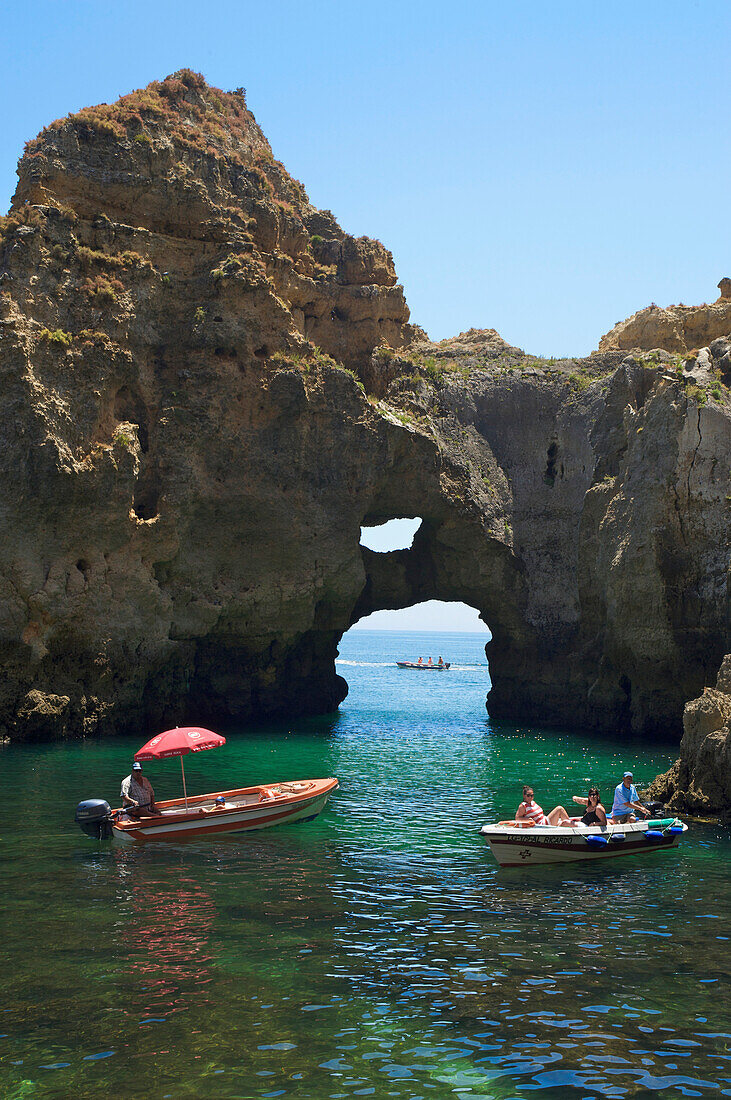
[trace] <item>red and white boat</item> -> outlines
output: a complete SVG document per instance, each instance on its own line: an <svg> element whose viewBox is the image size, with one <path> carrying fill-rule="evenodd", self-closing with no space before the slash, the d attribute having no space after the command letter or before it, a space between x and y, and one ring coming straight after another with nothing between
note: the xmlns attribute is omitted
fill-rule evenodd
<svg viewBox="0 0 731 1100"><path fill-rule="evenodd" d="M225 738L201 727L187 727L169 730L152 738L134 756L138 762L180 756L184 798L154 802L154 813L135 814L133 804L114 811L105 800L93 799L78 803L75 820L87 835L100 839L112 837L125 843L183 839L194 836L210 835L226 831L258 830L281 824L314 819L323 809L330 795L339 786L337 778L309 779L239 788L188 797L182 756L225 745Z"/></svg>
<svg viewBox="0 0 731 1100"><path fill-rule="evenodd" d="M206 794L188 798L186 807L184 798L156 803L158 815L135 819L121 811L113 811L112 836L121 842L176 840L194 836L213 835L220 832L263 829L282 824L314 819L324 808L330 795L338 786L338 780L334 778L300 780L268 786L256 786ZM215 803L222 795L226 799L223 805Z"/></svg>

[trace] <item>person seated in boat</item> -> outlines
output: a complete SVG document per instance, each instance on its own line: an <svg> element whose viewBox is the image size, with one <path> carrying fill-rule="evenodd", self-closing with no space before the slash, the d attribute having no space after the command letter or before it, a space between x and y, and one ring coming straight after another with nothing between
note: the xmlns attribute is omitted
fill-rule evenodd
<svg viewBox="0 0 731 1100"><path fill-rule="evenodd" d="M428 667L433 667L433 661L431 656L429 656L428 661Z"/></svg>
<svg viewBox="0 0 731 1100"><path fill-rule="evenodd" d="M580 823L587 826L598 825L603 827L607 825L607 814L600 800L599 788L593 787L589 789L587 797L573 796L573 801L578 804L586 806L586 813L580 818Z"/></svg>
<svg viewBox="0 0 731 1100"><path fill-rule="evenodd" d="M123 807L130 816L137 818L145 816L156 816L158 812L155 802L154 791L150 782L142 773L142 766L138 761L134 761L130 775L123 779L121 786L121 795Z"/></svg>
<svg viewBox="0 0 731 1100"><path fill-rule="evenodd" d="M423 664L423 657L419 657L417 664L418 666L422 666Z"/></svg>
<svg viewBox="0 0 731 1100"><path fill-rule="evenodd" d="M220 795L215 798L214 805L211 807L204 807L205 812L210 813L229 808L231 808L226 801L225 796Z"/></svg>
<svg viewBox="0 0 731 1100"><path fill-rule="evenodd" d="M438 659L438 667L443 668L444 664L444 662L442 656L440 655Z"/></svg>
<svg viewBox="0 0 731 1100"><path fill-rule="evenodd" d="M548 815L544 814L542 809L534 800L534 792L530 786L526 785L523 789L523 800L517 810L515 817L515 821L524 821L528 824L537 825L571 825L571 819L563 806L559 805L553 808Z"/></svg>
<svg viewBox="0 0 731 1100"><path fill-rule="evenodd" d="M619 824L631 823L637 820L635 813L639 813L643 818L649 816L649 811L640 804L638 794L633 782L633 772L625 771L622 782L615 789L612 811L610 816L612 823Z"/></svg>

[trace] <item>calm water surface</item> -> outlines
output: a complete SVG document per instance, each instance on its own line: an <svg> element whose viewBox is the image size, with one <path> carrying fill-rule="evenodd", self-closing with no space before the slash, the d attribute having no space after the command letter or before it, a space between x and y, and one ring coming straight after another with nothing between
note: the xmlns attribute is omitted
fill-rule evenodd
<svg viewBox="0 0 731 1100"><path fill-rule="evenodd" d="M0 1095L3 1099L143 1095L147 1097L429 1098L704 1097L731 1095L728 910L731 845L727 830L694 824L681 850L611 864L500 871L476 832L480 824L514 811L527 780L545 808L597 782L607 798L626 765L642 783L670 764L675 746L609 743L601 737L490 723L483 706L488 683L482 636L353 632L342 641L340 669L352 691L335 717L228 734L227 748L187 758L191 792L241 784L337 774L342 787L318 821L250 835L132 849L89 841L73 825L74 806L81 797L116 797L132 753L153 730L130 742L0 749L2 920L0 947ZM392 661L441 653L457 665L447 673L399 673ZM179 794L178 760L148 766L159 798Z"/></svg>

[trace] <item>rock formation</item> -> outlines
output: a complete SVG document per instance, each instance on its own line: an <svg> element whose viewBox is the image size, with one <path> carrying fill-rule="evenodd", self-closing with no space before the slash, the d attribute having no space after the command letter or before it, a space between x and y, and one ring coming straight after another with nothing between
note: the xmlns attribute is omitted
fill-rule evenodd
<svg viewBox="0 0 731 1100"><path fill-rule="evenodd" d="M655 780L648 793L650 797L664 800L673 810L695 814L728 816L731 811L731 654L727 654L722 662L715 688L707 687L701 696L686 703L683 719L684 732L680 747L680 758L669 771Z"/></svg>
<svg viewBox="0 0 731 1100"><path fill-rule="evenodd" d="M727 362L730 341L719 339L685 364L667 351L629 354L614 344L586 360L545 361L507 345L493 330L474 330L435 345L412 325L390 254L378 241L347 236L329 212L319 212L274 156L240 93L222 93L187 70L120 100L55 122L27 147L11 212L0 224L0 363L6 412L2 432L0 600L0 733L17 739L152 730L163 724L322 712L336 707L348 688L333 667L339 638L362 615L431 598L465 601L492 627L490 714L550 723L679 735L683 702L712 681L729 646L728 567L731 440ZM360 546L360 527L403 516L423 518L411 550L378 555Z"/></svg>
<svg viewBox="0 0 731 1100"><path fill-rule="evenodd" d="M686 355L712 343L717 338L727 336L731 331L731 281L723 278L718 285L722 295L715 303L697 306L673 305L663 308L653 304L618 323L600 339L599 351L618 350L646 350L661 349Z"/></svg>

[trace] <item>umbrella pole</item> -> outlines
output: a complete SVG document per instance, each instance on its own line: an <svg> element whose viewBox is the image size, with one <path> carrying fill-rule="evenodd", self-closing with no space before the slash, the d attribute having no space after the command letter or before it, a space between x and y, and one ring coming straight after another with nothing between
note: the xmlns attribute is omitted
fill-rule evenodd
<svg viewBox="0 0 731 1100"><path fill-rule="evenodd" d="M187 795L185 780L184 768L183 761L183 757L181 754L181 768L183 788L185 801L185 805L186 813L188 808Z"/></svg>

